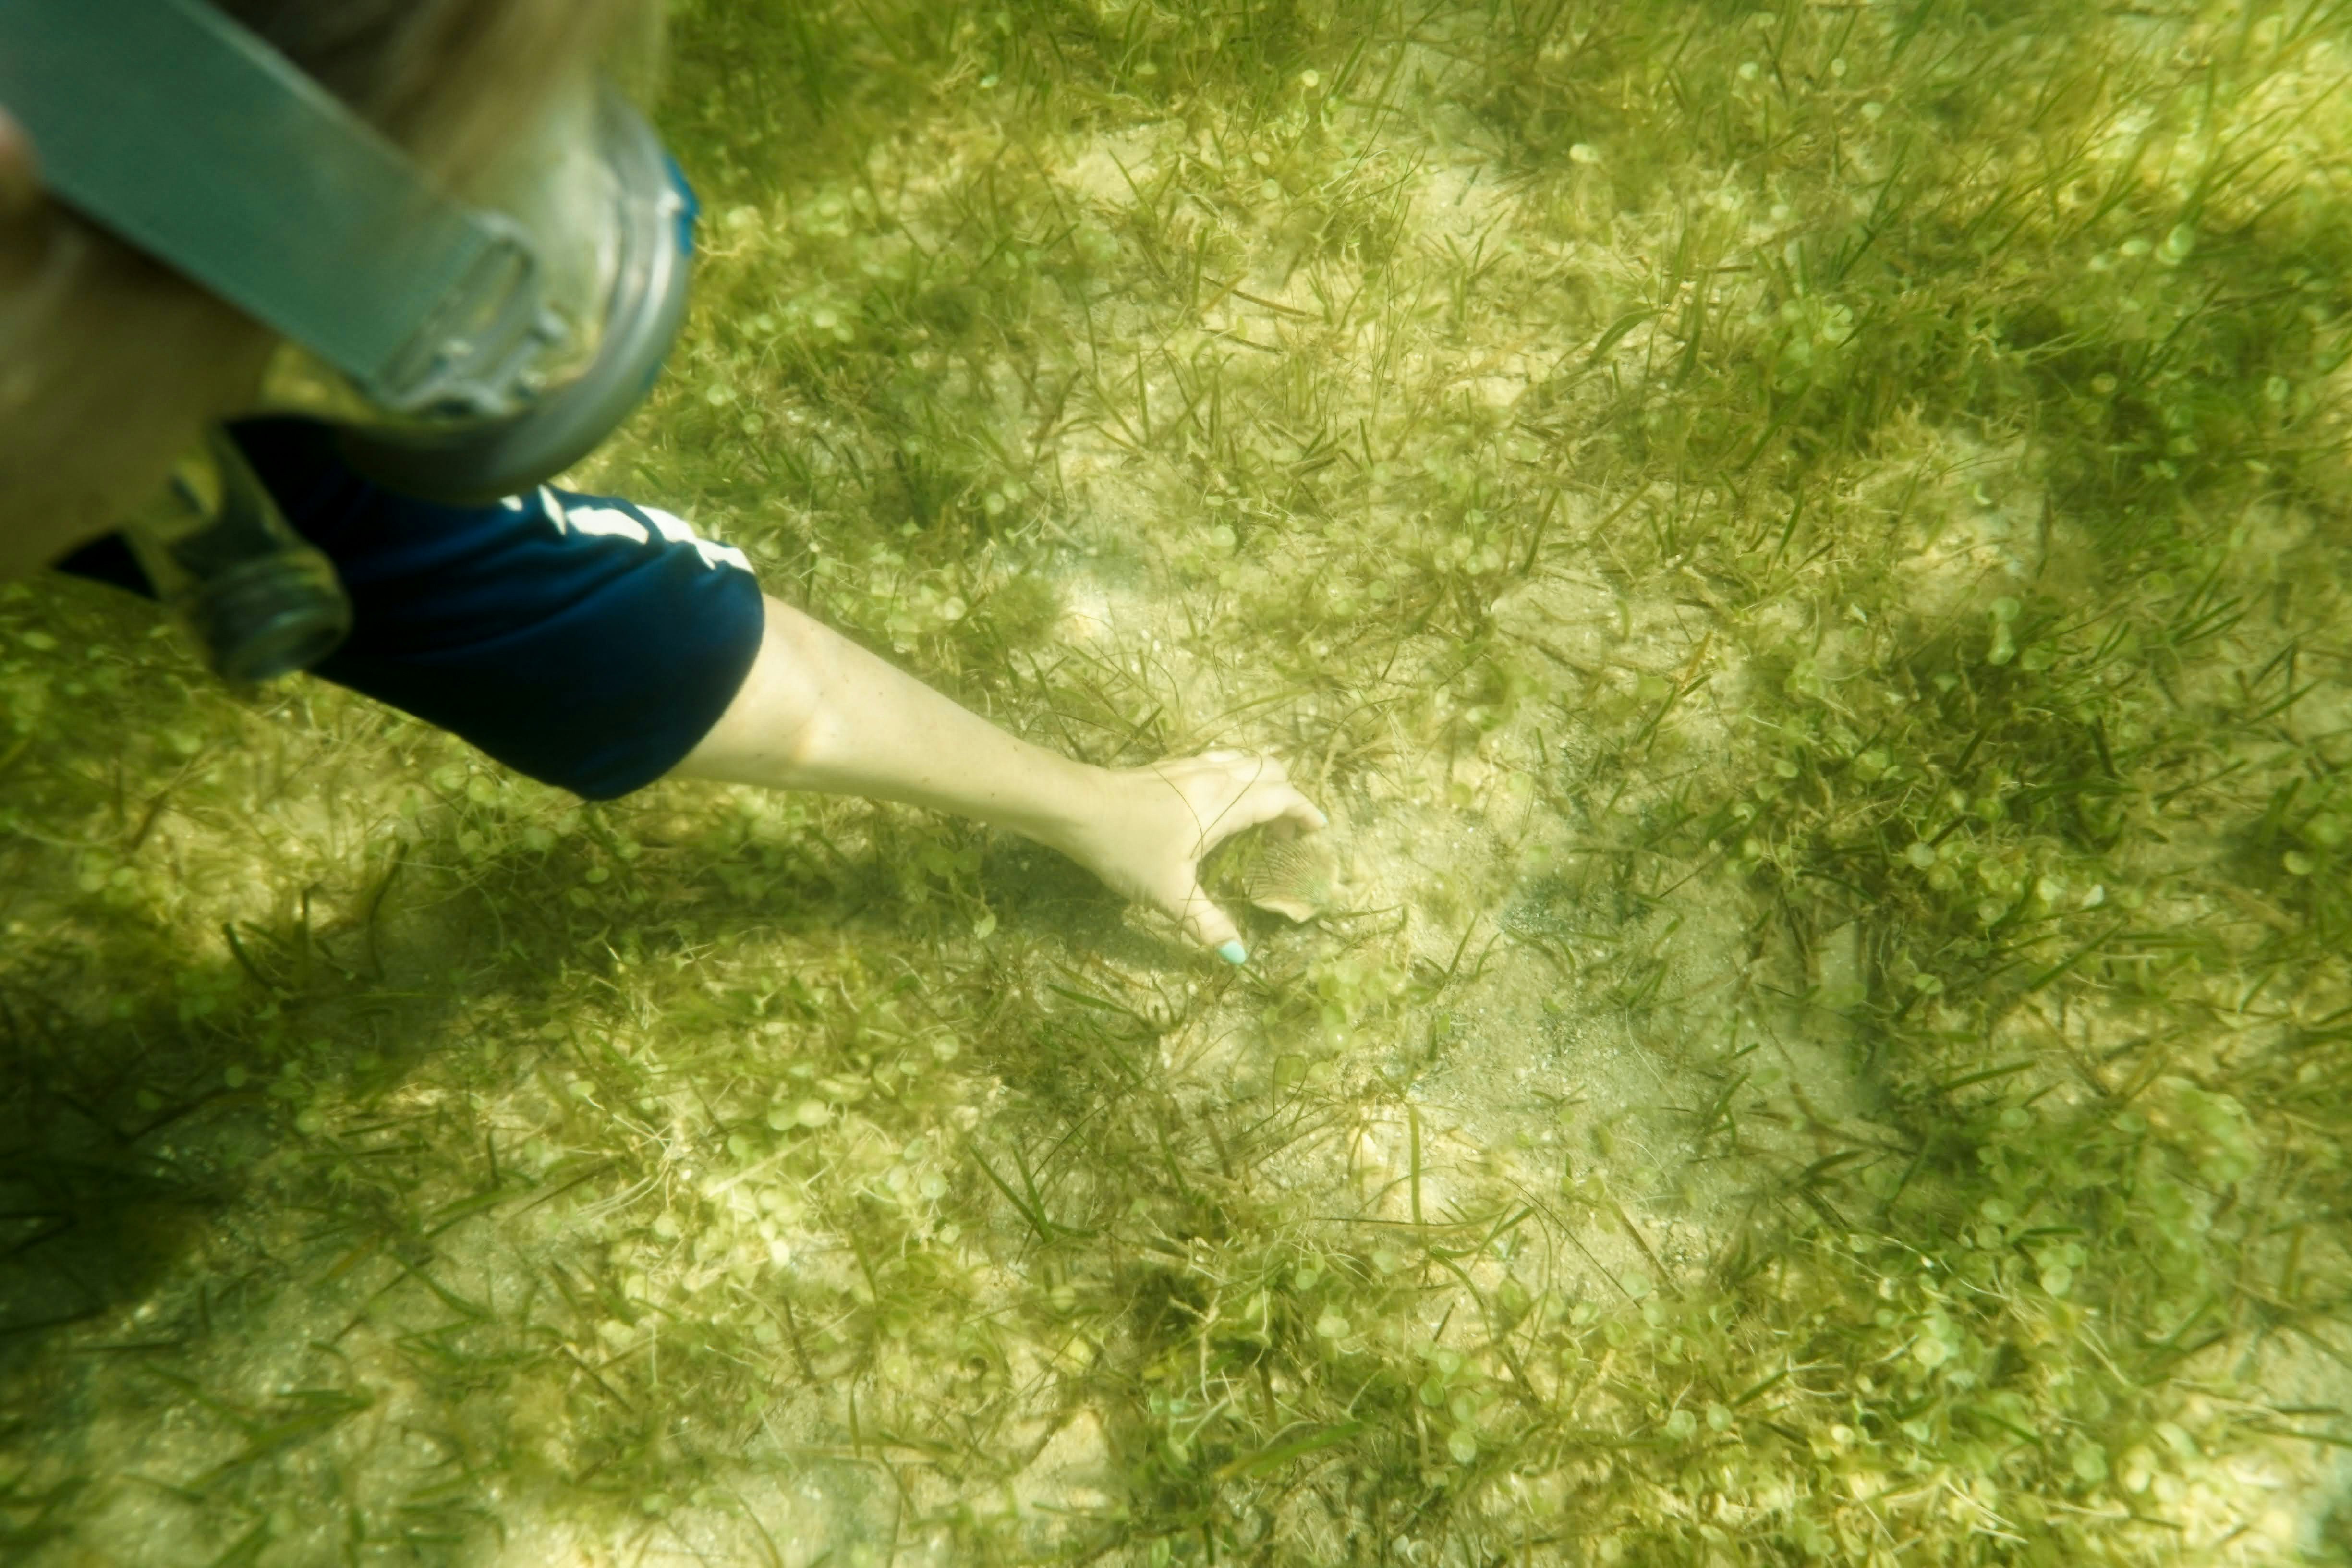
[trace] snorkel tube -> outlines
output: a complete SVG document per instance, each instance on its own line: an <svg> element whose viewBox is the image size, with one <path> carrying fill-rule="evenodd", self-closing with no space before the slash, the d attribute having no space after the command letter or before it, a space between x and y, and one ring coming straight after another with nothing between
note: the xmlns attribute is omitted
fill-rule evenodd
<svg viewBox="0 0 2352 1568"><path fill-rule="evenodd" d="M697 207L690 191L655 132L618 92L608 88L598 93L595 131L604 165L616 176L611 239L615 247L614 277L594 359L570 382L551 389L506 419L350 428L341 443L346 458L365 476L401 493L456 503L483 503L517 494L572 467L606 438L647 395L683 323L688 295Z"/></svg>

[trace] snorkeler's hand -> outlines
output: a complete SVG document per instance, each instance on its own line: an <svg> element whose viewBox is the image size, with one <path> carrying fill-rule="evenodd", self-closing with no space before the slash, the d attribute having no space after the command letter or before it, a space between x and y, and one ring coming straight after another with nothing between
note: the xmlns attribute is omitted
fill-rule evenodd
<svg viewBox="0 0 2352 1568"><path fill-rule="evenodd" d="M1238 929L1199 885L1199 864L1219 843L1247 828L1266 824L1277 833L1314 832L1327 826L1326 816L1290 784L1281 764L1272 758L1234 751L1213 751L1202 755L1101 774L1100 807L1062 837L1057 846L1122 894L1153 904L1177 919L1191 938L1237 964L1247 958Z"/></svg>
<svg viewBox="0 0 2352 1568"><path fill-rule="evenodd" d="M974 818L1025 836L1066 853L1125 896L1150 902L1177 919L1190 937L1236 964L1246 960L1237 929L1198 884L1199 863L1218 844L1252 826L1286 835L1322 829L1325 816L1289 784L1279 762L1236 751L1219 751L1130 770L1101 770L1046 751L1007 733L790 605L770 598L761 651L728 710L677 770L677 775L892 800Z"/></svg>

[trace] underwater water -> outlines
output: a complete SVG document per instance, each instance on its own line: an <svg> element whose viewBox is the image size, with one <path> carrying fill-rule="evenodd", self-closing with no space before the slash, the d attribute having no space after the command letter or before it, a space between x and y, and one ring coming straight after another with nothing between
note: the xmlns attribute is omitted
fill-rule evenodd
<svg viewBox="0 0 2352 1568"><path fill-rule="evenodd" d="M1106 764L1231 743L1275 752L1336 821L1318 858L1241 842L1214 868L1254 956L1231 973L1043 850L902 808L678 784L587 807L320 684L232 700L137 608L65 584L0 590L0 1557L25 1564L1728 1563L2343 1563L2352 1391L2352 783L2351 25L2333 5L1843 5L703 3L680 7L663 124L707 203L697 313L662 389L583 479L671 509L747 550L770 584L1024 735Z"/></svg>

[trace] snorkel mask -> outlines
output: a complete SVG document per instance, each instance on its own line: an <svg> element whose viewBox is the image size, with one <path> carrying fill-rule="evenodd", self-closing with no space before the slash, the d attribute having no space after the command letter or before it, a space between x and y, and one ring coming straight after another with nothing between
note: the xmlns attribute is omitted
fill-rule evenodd
<svg viewBox="0 0 2352 1568"><path fill-rule="evenodd" d="M693 198L651 127L615 88L587 75L459 196L276 50L204 0L0 0L0 102L29 132L53 194L84 216L241 309L287 340L266 380L262 410L307 414L339 426L352 466L383 486L426 500L478 504L530 489L586 456L644 399L683 321L692 250ZM162 510L188 536L194 498L243 498L226 510L275 510L222 439L184 466ZM190 616L222 673L247 681L300 667L287 651L259 661L235 653L256 610ZM275 645L313 662L332 642L286 635L285 616L267 616ZM309 552L281 519L265 515L257 532L282 552ZM278 576L316 596L320 575L307 565ZM311 619L348 624L339 591Z"/></svg>

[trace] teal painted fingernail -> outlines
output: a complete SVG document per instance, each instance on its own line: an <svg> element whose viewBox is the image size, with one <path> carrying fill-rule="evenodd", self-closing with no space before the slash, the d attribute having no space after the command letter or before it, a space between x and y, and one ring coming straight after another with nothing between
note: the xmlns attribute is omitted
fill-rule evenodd
<svg viewBox="0 0 2352 1568"><path fill-rule="evenodd" d="M1227 941L1217 949L1218 954L1231 964L1237 966L1245 963L1247 957L1246 950L1239 941Z"/></svg>

